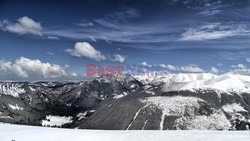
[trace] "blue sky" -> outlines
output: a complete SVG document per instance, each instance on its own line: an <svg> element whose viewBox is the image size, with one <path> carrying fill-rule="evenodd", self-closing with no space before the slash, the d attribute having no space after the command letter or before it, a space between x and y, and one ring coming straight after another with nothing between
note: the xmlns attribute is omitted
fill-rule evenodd
<svg viewBox="0 0 250 141"><path fill-rule="evenodd" d="M109 65L120 65L137 64L144 67L151 68L154 66L163 70L176 73L185 72L208 72L220 74L231 71L250 74L250 48L249 44L250 30L250 3L246 0L166 0L88 0L83 1L77 0L68 1L64 0L53 1L45 0L36 1L28 0L2 0L0 3L0 60L1 80L34 80L51 79L55 80L64 79L83 79L82 77L86 72L86 64Z"/></svg>

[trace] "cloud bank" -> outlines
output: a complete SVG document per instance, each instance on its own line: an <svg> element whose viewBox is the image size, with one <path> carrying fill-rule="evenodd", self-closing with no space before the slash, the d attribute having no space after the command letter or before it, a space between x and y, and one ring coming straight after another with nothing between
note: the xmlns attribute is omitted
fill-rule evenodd
<svg viewBox="0 0 250 141"><path fill-rule="evenodd" d="M22 17L17 20L17 23L12 23L7 20L5 20L1 22L0 23L0 28L4 31L6 31L19 34L21 35L26 34L30 34L42 36L42 29L43 29L40 23L35 21L32 19L26 16Z"/></svg>
<svg viewBox="0 0 250 141"><path fill-rule="evenodd" d="M197 73L206 72L204 70L196 66L184 66L186 67L181 67L180 69L185 72L188 72Z"/></svg>
<svg viewBox="0 0 250 141"><path fill-rule="evenodd" d="M173 71L180 72L195 73L199 73L206 72L206 71L194 64L190 65L182 66L175 66L168 64L161 64L155 65L157 64L151 65L144 61L145 62L140 63L139 66L146 67L143 69L147 69L157 71ZM214 72L216 68L213 68Z"/></svg>
<svg viewBox="0 0 250 141"><path fill-rule="evenodd" d="M248 67L242 64L237 64L239 65L234 65L230 66L233 68L240 69L246 69Z"/></svg>
<svg viewBox="0 0 250 141"><path fill-rule="evenodd" d="M42 62L39 60L38 59L34 60L23 57L18 58L20 59L15 60L15 62L0 60L0 69L1 73L0 75L6 75L15 76L19 78L27 78L34 77L38 79L40 79L47 78L45 79L52 78L57 78L67 76L65 69L59 65L55 64L51 64L47 62L46 63Z"/></svg>
<svg viewBox="0 0 250 141"><path fill-rule="evenodd" d="M209 24L203 25L199 27L195 28L191 28L189 29L181 35L180 41L197 41L208 40L219 39L228 37L233 36L240 34L242 34L242 32L246 32L245 29L244 25L222 25L219 23L211 23Z"/></svg>

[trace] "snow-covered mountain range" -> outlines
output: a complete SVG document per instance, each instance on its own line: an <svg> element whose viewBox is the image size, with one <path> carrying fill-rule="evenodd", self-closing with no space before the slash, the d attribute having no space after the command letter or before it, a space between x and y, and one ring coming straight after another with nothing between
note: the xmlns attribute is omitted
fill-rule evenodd
<svg viewBox="0 0 250 141"><path fill-rule="evenodd" d="M25 82L0 82L0 122L44 126L92 129L145 130L189 130L193 129L208 130L247 130L250 126L250 76L229 73L218 75L207 73L189 73L181 74L166 74L162 76L126 76L121 77L109 76L100 77L90 81L64 83L56 82L37 82L33 83Z"/></svg>
<svg viewBox="0 0 250 141"><path fill-rule="evenodd" d="M187 90L191 91L202 90L214 90L218 92L223 92L228 93L232 92L243 93L250 93L250 76L243 75L239 74L228 73L220 75L217 75L209 73L181 73L177 74L166 74L162 76L135 76L135 78L139 80L145 84L155 84L164 83L163 91L167 92L168 91L174 91Z"/></svg>

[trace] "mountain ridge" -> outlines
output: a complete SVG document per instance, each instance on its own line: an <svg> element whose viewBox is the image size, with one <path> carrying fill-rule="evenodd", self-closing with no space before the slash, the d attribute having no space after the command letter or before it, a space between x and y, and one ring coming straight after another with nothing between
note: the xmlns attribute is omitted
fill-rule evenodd
<svg viewBox="0 0 250 141"><path fill-rule="evenodd" d="M197 74L167 74L164 76L151 77L143 76L132 76L126 75L122 77L108 76L99 77L91 81L61 83L57 82L38 82L34 83L24 82L0 82L0 122L44 126L73 128L94 129L125 130L191 130L195 129L204 130L247 130L250 126L250 100L249 85L250 76L234 74L229 74L217 75L205 73Z"/></svg>

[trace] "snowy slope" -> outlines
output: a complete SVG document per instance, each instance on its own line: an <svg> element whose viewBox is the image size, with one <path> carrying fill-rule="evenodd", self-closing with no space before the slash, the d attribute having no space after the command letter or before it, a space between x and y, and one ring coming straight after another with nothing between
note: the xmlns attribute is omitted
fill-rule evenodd
<svg viewBox="0 0 250 141"><path fill-rule="evenodd" d="M64 117L57 116L53 116L49 115L48 117L47 115L45 120L42 120L42 126L55 127L60 127L65 124L70 123L72 123L73 119L72 121L72 117L68 117L62 116Z"/></svg>
<svg viewBox="0 0 250 141"><path fill-rule="evenodd" d="M192 97L187 97L177 96L173 97L161 96L156 97L158 96L154 97L149 97L145 99L147 100L142 100L142 102L156 105L160 107L163 111L164 114L167 115L180 116L184 116L184 114L186 110L187 107L191 107L192 109L189 110L193 115L195 108L199 108L200 105L199 102L204 102L204 100L198 98Z"/></svg>
<svg viewBox="0 0 250 141"><path fill-rule="evenodd" d="M247 76L238 74L228 73L220 75L217 75L209 73L181 73L179 74L167 74L163 76L154 76L156 77L150 76L151 77L143 76L135 76L135 78L139 80L145 84L145 83L150 84L157 84L164 83L163 89L161 89L165 92L172 91L189 90L191 91L202 90L214 90L217 92L223 92L228 93L232 92L241 93L250 93L250 76Z"/></svg>
<svg viewBox="0 0 250 141"><path fill-rule="evenodd" d="M22 84L14 83L0 83L0 94L10 95L14 97L19 97L19 94L25 93L25 91L22 87Z"/></svg>
<svg viewBox="0 0 250 141"><path fill-rule="evenodd" d="M115 131L93 130L66 129L51 128L39 127L25 126L5 124L0 124L0 137L1 141L9 141L13 140L18 141L81 141L85 140L90 141L164 141L207 141L238 141L236 140L245 141L249 141L250 136L250 132L246 131L193 131L195 130L187 131Z"/></svg>
<svg viewBox="0 0 250 141"><path fill-rule="evenodd" d="M229 129L231 125L222 111L216 111L212 113L209 115L201 115L196 113L201 109L201 103L206 103L205 101L199 98L193 97L174 96L172 97L163 96L159 96L157 97L149 97L142 101L142 102L150 104L153 104L161 109L162 111L161 121L160 128L162 130L164 129L163 124L164 126L165 117L167 116L171 116L180 117L176 122L176 126L175 124L176 129L180 130L182 129L178 127L181 125L181 127L185 126L189 130L198 130L196 129L203 130L227 130Z"/></svg>

